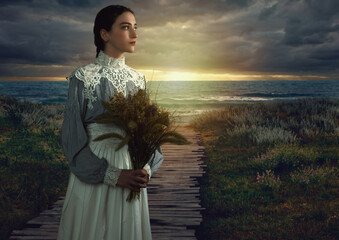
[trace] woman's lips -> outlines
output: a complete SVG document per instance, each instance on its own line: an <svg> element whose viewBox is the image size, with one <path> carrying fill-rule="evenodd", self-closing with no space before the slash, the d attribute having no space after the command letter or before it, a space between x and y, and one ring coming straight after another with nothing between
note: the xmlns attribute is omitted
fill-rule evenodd
<svg viewBox="0 0 339 240"><path fill-rule="evenodd" d="M130 42L131 45L135 45L136 42Z"/></svg>

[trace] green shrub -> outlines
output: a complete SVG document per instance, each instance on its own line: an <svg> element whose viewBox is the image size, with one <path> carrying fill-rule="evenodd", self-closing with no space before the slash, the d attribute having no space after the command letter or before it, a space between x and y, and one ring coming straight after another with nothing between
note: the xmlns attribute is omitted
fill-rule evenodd
<svg viewBox="0 0 339 240"><path fill-rule="evenodd" d="M249 158L249 164L257 170L265 171L268 170L272 170L276 172L282 172L291 171L296 168L305 165L309 165L316 162L317 158L319 157L319 153L314 150L315 149L304 147L305 148L300 147L296 144L277 144L272 148L265 153L258 154L257 156Z"/></svg>

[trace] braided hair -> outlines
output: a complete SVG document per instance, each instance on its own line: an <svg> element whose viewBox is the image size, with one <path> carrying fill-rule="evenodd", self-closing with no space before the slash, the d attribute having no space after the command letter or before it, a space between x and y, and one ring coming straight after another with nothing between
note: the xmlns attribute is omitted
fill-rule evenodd
<svg viewBox="0 0 339 240"><path fill-rule="evenodd" d="M100 32L101 29L105 29L106 31L110 31L112 27L118 16L127 11L131 12L133 15L134 13L130 8L120 5L109 5L98 12L96 16L94 25L93 29L94 37L94 43L97 49L96 50L96 56L97 58L100 51L101 50L103 51L105 47L105 43L101 37Z"/></svg>

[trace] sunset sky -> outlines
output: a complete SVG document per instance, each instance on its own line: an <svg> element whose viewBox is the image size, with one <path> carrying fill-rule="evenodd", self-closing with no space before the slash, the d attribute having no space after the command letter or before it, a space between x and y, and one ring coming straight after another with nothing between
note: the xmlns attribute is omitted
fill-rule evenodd
<svg viewBox="0 0 339 240"><path fill-rule="evenodd" d="M112 4L120 4L131 8L135 13L138 37L134 53L125 53L126 64L145 74L148 80L308 80L339 80L339 0L227 0L197 0L193 1L171 0L116 1L96 0L0 0L0 80L57 80L66 81L65 77L71 73L74 69L95 59L96 49L94 44L93 29L95 16L100 9Z"/></svg>

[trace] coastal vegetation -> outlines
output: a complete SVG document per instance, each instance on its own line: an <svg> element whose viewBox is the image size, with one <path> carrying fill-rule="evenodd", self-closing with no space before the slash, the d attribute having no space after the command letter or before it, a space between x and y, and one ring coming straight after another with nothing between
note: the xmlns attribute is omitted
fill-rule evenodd
<svg viewBox="0 0 339 240"><path fill-rule="evenodd" d="M206 172L201 181L201 195L202 207L207 208L203 213L203 221L197 232L199 239L338 239L339 235L338 228L339 190L338 171L339 149L339 99L332 99L308 98L290 101L248 103L228 106L221 110L216 110L205 112L191 119L190 124L196 130L201 132L202 142L206 149Z"/></svg>
<svg viewBox="0 0 339 240"><path fill-rule="evenodd" d="M206 151L206 173L200 180L201 185L200 192L202 207L207 208L203 212L203 221L197 231L198 239L338 239L338 206L339 114L339 99L308 98L291 101L261 102L229 105L221 110L212 110L193 117L189 124L197 131L201 132L202 142ZM69 169L60 145L60 133L65 104L43 104L19 101L13 97L0 94L0 182L0 239L7 239L13 229L18 229L66 193L69 173Z"/></svg>
<svg viewBox="0 0 339 240"><path fill-rule="evenodd" d="M64 104L44 105L38 103L22 102L13 97L4 95L0 95L0 163L0 239L7 239L13 229L18 229L28 221L36 216L59 198L59 196L65 194L66 190L69 171L60 147L60 131L64 109Z"/></svg>

